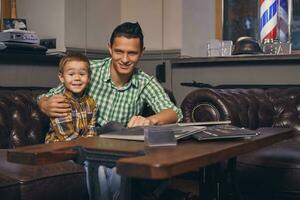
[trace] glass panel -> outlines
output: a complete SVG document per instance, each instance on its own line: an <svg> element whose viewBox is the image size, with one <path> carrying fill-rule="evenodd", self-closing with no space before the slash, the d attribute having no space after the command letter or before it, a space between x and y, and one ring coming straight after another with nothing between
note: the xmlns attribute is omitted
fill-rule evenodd
<svg viewBox="0 0 300 200"><path fill-rule="evenodd" d="M223 40L229 40L236 41L236 39L242 36L248 36L252 37L258 41L258 32L259 34L258 27L258 0L224 0L223 3L224 8L223 13L224 11L223 20Z"/></svg>
<svg viewBox="0 0 300 200"><path fill-rule="evenodd" d="M295 50L300 50L300 8L300 0L293 0L293 13L292 28L291 26L292 32L292 36L291 38L292 42L292 49Z"/></svg>

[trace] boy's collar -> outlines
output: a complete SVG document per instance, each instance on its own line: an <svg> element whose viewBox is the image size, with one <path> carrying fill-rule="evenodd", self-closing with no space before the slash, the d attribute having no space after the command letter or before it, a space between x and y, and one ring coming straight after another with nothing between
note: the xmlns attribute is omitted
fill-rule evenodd
<svg viewBox="0 0 300 200"><path fill-rule="evenodd" d="M67 90L65 90L64 93L65 96L70 99L80 102L84 100L86 96L86 92L85 92L79 97L75 96L71 91Z"/></svg>

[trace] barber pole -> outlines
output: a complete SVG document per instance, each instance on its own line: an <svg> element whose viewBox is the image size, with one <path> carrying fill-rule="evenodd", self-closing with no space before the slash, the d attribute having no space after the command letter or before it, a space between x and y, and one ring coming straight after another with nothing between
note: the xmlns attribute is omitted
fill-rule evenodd
<svg viewBox="0 0 300 200"><path fill-rule="evenodd" d="M260 36L261 42L264 42L268 40L273 40L277 39L277 21L278 23L277 16L277 0L260 0L260 26L259 24Z"/></svg>

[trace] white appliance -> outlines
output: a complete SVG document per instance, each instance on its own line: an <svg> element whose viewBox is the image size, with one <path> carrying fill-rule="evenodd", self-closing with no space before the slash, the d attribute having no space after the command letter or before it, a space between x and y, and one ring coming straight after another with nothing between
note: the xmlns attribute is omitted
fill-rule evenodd
<svg viewBox="0 0 300 200"><path fill-rule="evenodd" d="M40 40L35 32L30 31L11 29L7 29L9 30L5 30L2 32L0 32L0 42L18 42L35 44L39 44Z"/></svg>

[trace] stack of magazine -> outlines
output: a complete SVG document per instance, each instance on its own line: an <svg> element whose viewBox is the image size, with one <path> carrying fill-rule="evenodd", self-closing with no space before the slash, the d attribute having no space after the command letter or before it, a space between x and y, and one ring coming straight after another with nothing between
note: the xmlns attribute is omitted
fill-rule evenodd
<svg viewBox="0 0 300 200"><path fill-rule="evenodd" d="M131 140L144 141L145 137L144 134L145 130L149 129L149 127L136 127L134 128L125 128L119 131L115 131L103 134L100 134L100 137L103 138L120 139L127 140ZM182 126L175 125L171 126L156 126L155 125L155 132L159 132L159 128L163 133L167 130L171 130L173 133L176 140L182 139L184 138L200 132L206 129L206 127L204 126ZM154 127L150 127L150 128L154 128ZM154 133L152 134L156 134L158 133Z"/></svg>
<svg viewBox="0 0 300 200"><path fill-rule="evenodd" d="M226 125L221 125L207 126L206 130L203 130L203 131L192 135L192 137L199 141L210 140L217 140L230 139L249 138L259 135L259 131L255 130L245 129L247 128L242 128L234 126L228 124Z"/></svg>
<svg viewBox="0 0 300 200"><path fill-rule="evenodd" d="M174 135L176 141L177 140L191 138L193 138L199 141L208 140L216 140L234 138L247 138L255 136L259 134L259 131L251 130L230 125L230 121L217 121L215 122L206 122L186 123L182 123L172 124L166 125L141 127L129 128L124 128L121 130L109 132L104 134L100 134L100 138L120 139L124 140L128 140L145 141L145 133L150 128L155 128L155 132L152 134L157 134L158 131L165 132L171 130Z"/></svg>

